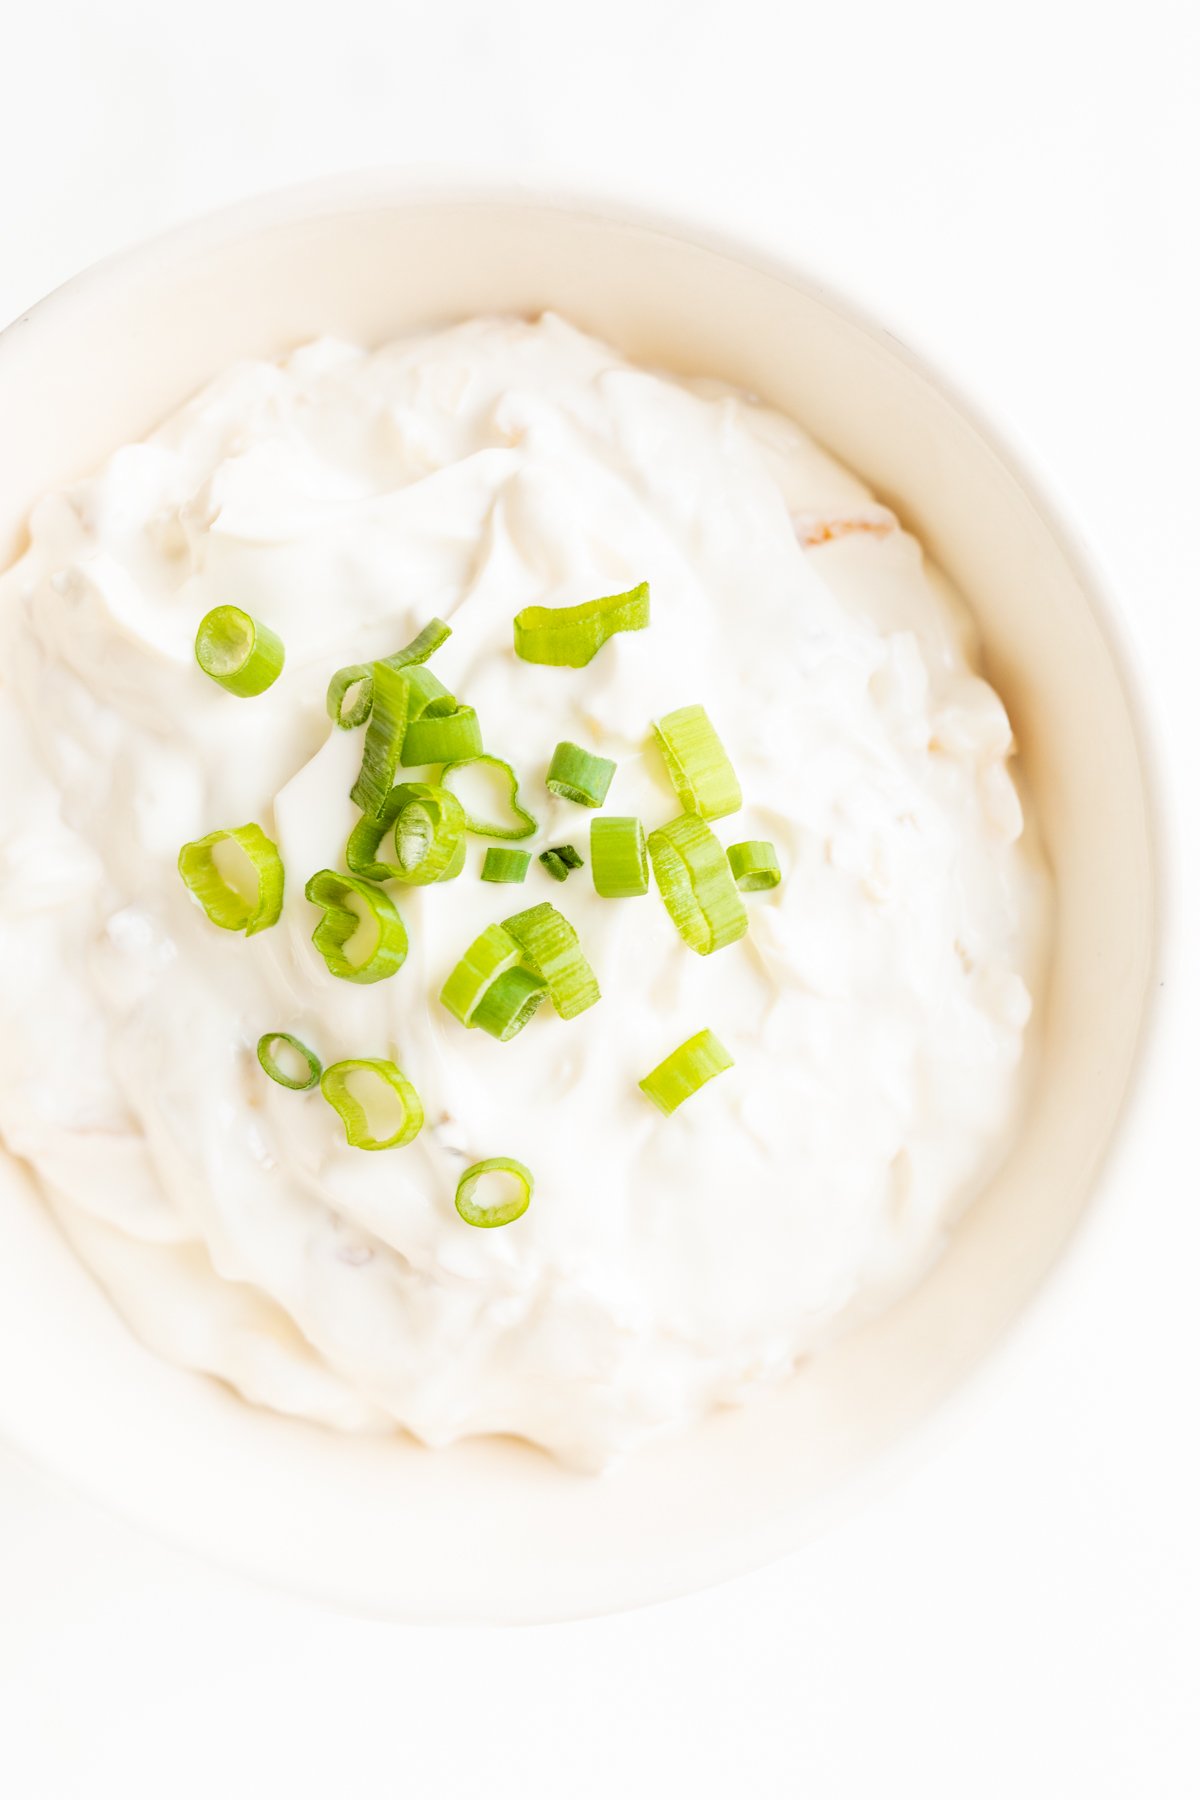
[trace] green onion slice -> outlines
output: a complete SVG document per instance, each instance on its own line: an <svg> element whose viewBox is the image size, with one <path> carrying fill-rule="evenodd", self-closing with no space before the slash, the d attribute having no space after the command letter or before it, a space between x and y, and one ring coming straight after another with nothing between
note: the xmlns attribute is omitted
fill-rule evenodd
<svg viewBox="0 0 1200 1800"><path fill-rule="evenodd" d="M510 764L494 756L479 754L452 761L441 770L440 783L457 794L459 784L470 777L464 773L469 770L498 771L498 779L493 778L497 787L502 783L512 816L508 822L476 816L468 809L466 813L466 830L474 834L512 840L525 838L537 831L537 821L520 804L518 798L518 779Z"/></svg>
<svg viewBox="0 0 1200 1800"><path fill-rule="evenodd" d="M331 678L327 694L327 709L333 722L343 729L351 729L364 723L370 715L373 702L373 664L346 665ZM382 660L395 670L423 663L451 636L451 627L436 617L404 649Z"/></svg>
<svg viewBox="0 0 1200 1800"><path fill-rule="evenodd" d="M390 977L401 967L407 955L408 941L404 924L390 898L374 883L327 869L315 873L305 886L305 897L323 910L324 915L314 931L312 940L333 976L365 985Z"/></svg>
<svg viewBox="0 0 1200 1800"><path fill-rule="evenodd" d="M489 846L485 853L481 873L482 880L497 883L512 883L519 884L525 881L532 854L524 850L495 846Z"/></svg>
<svg viewBox="0 0 1200 1800"><path fill-rule="evenodd" d="M284 887L284 869L276 846L255 823L216 832L184 845L179 852L178 867L181 877L212 923L226 930L243 931L248 937L274 924L280 916Z"/></svg>
<svg viewBox="0 0 1200 1800"><path fill-rule="evenodd" d="M284 666L285 654L282 641L273 631L236 606L224 605L211 610L200 623L195 640L195 657L202 671L230 693L240 698L260 695L273 684Z"/></svg>
<svg viewBox="0 0 1200 1800"><path fill-rule="evenodd" d="M551 876L559 882L564 882L572 871L583 866L583 859L574 846L570 844L551 848L540 854L538 860Z"/></svg>
<svg viewBox="0 0 1200 1800"><path fill-rule="evenodd" d="M410 716L410 682L407 674L382 662L372 665L372 706L364 744L362 765L350 795L366 816L376 816L391 788L400 759Z"/></svg>
<svg viewBox="0 0 1200 1800"><path fill-rule="evenodd" d="M554 608L530 605L514 617L514 647L517 655L530 663L577 668L587 665L613 633L645 629L650 623L650 585L644 582L625 593L604 597L573 606Z"/></svg>
<svg viewBox="0 0 1200 1800"><path fill-rule="evenodd" d="M424 1124L424 1109L415 1088L395 1063L386 1059L348 1059L329 1066L320 1078L321 1093L342 1119L348 1145L367 1151L378 1151L409 1144Z"/></svg>
<svg viewBox="0 0 1200 1800"><path fill-rule="evenodd" d="M547 983L538 975L520 966L505 971L487 988L474 1011L470 1025L482 1029L500 1042L507 1042L528 1024L548 992Z"/></svg>
<svg viewBox="0 0 1200 1800"><path fill-rule="evenodd" d="M666 1115L670 1115L687 1099L712 1078L734 1066L733 1059L712 1032L706 1028L679 1046L639 1083L640 1090Z"/></svg>
<svg viewBox="0 0 1200 1800"><path fill-rule="evenodd" d="M719 738L702 706L692 705L669 713L655 723L653 728L667 765L669 775L685 810L708 820L716 819L738 810L742 803L740 785Z"/></svg>
<svg viewBox="0 0 1200 1800"><path fill-rule="evenodd" d="M457 706L453 712L438 714L431 709L410 723L405 736L401 759L403 766L410 767L452 763L474 757L482 753L482 733L475 710L468 706Z"/></svg>
<svg viewBox="0 0 1200 1800"><path fill-rule="evenodd" d="M523 1163L507 1157L495 1157L474 1164L461 1176L456 1189L455 1204L458 1213L467 1224L482 1228L493 1228L506 1225L516 1220L528 1209L535 1179ZM479 1185L487 1176L508 1176L517 1186L508 1199L493 1202L489 1207L477 1204L473 1198Z"/></svg>
<svg viewBox="0 0 1200 1800"><path fill-rule="evenodd" d="M569 742L560 742L554 751L546 777L546 785L550 792L582 806L600 807L606 798L616 766L614 761L591 753Z"/></svg>
<svg viewBox="0 0 1200 1800"><path fill-rule="evenodd" d="M748 840L730 846L727 853L731 871L738 887L744 891L758 891L774 888L781 881L781 871L774 845L768 841Z"/></svg>
<svg viewBox="0 0 1200 1800"><path fill-rule="evenodd" d="M473 1025L477 1008L488 990L499 977L520 964L523 953L514 938L500 925L491 924L477 937L451 973L441 991L441 1002L465 1026Z"/></svg>
<svg viewBox="0 0 1200 1800"><path fill-rule="evenodd" d="M704 956L741 938L747 930L747 913L736 888L725 852L707 824L695 815L687 812L650 834L647 846L659 891L676 928L688 946Z"/></svg>
<svg viewBox="0 0 1200 1800"><path fill-rule="evenodd" d="M593 819L591 823L591 857L593 885L598 895L609 898L641 896L648 892L649 878L645 836L642 824L638 818L613 816Z"/></svg>
<svg viewBox="0 0 1200 1800"><path fill-rule="evenodd" d="M551 904L543 902L504 921L503 928L520 947L526 962L547 984L556 1012L564 1019L575 1017L600 1000L600 990L594 972L584 956L576 932L567 919Z"/></svg>
<svg viewBox="0 0 1200 1800"><path fill-rule="evenodd" d="M271 1080L288 1090L305 1091L318 1084L322 1070L321 1062L315 1053L294 1036L285 1032L269 1032L260 1037L257 1044L257 1058L262 1068Z"/></svg>
<svg viewBox="0 0 1200 1800"><path fill-rule="evenodd" d="M454 878L462 870L465 860L465 816L459 800L449 790L424 783L405 783L393 787L374 816L364 815L354 828L346 845L346 862L353 873L373 881L396 880L408 885L425 885ZM380 845L390 831L394 846L394 861L380 855Z"/></svg>

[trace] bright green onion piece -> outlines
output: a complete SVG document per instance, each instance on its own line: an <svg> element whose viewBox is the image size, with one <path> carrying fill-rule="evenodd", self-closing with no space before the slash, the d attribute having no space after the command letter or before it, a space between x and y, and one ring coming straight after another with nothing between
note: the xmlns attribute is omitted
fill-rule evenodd
<svg viewBox="0 0 1200 1800"><path fill-rule="evenodd" d="M523 967L515 967L502 974L487 988L475 1010L471 1022L472 1026L482 1029L500 1042L507 1042L525 1028L548 993L547 983L538 975Z"/></svg>
<svg viewBox="0 0 1200 1800"><path fill-rule="evenodd" d="M367 1151L378 1151L409 1144L424 1124L423 1106L415 1088L394 1062L386 1059L348 1059L328 1067L320 1078L321 1093L342 1120L348 1145ZM377 1135L382 1122L385 1135ZM395 1128L387 1131L386 1127L394 1122Z"/></svg>
<svg viewBox="0 0 1200 1800"><path fill-rule="evenodd" d="M676 927L688 947L705 956L740 939L747 931L747 916L723 848L707 824L695 815L687 812L650 834L647 845L659 892Z"/></svg>
<svg viewBox="0 0 1200 1800"><path fill-rule="evenodd" d="M495 1228L514 1222L527 1210L534 1186L534 1179L529 1169L520 1162L508 1157L495 1157L473 1164L460 1178L455 1193L455 1206L461 1218L470 1225L482 1228ZM509 1198L485 1207L475 1202L474 1195L481 1181L487 1176L508 1176L517 1186Z"/></svg>
<svg viewBox="0 0 1200 1800"><path fill-rule="evenodd" d="M465 860L465 816L459 800L447 789L423 783L405 783L393 787L374 816L364 815L354 828L346 845L346 862L353 873L372 881L396 880L408 885L425 885L454 878L462 870ZM394 861L380 855L380 846L390 831L394 847Z"/></svg>
<svg viewBox="0 0 1200 1800"><path fill-rule="evenodd" d="M666 1115L670 1115L702 1086L716 1076L734 1066L733 1059L710 1030L704 1029L678 1047L639 1083L640 1090Z"/></svg>
<svg viewBox="0 0 1200 1800"><path fill-rule="evenodd" d="M322 1068L319 1058L297 1038L287 1032L269 1032L258 1039L256 1054L261 1067L272 1081L285 1088L295 1091L305 1091L315 1086L320 1079ZM289 1058L290 1066L281 1057Z"/></svg>
<svg viewBox="0 0 1200 1800"><path fill-rule="evenodd" d="M730 868L737 886L744 892L759 891L774 888L781 881L781 872L774 846L768 841L748 840L730 846L727 853Z"/></svg>
<svg viewBox="0 0 1200 1800"><path fill-rule="evenodd" d="M669 775L685 810L704 819L713 820L738 810L743 802L740 785L719 738L702 706L692 705L669 713L655 723L653 729L667 765Z"/></svg>
<svg viewBox="0 0 1200 1800"><path fill-rule="evenodd" d="M401 967L407 955L408 941L405 926L390 898L374 883L327 869L314 874L305 887L305 897L324 911L311 939L331 972L337 978L362 984L373 983L391 976Z"/></svg>
<svg viewBox="0 0 1200 1800"><path fill-rule="evenodd" d="M551 848L540 854L538 860L551 876L559 882L564 882L572 871L583 866L583 858L572 844Z"/></svg>
<svg viewBox="0 0 1200 1800"><path fill-rule="evenodd" d="M527 851L491 845L486 851L480 877L487 882L520 884L525 881L532 854Z"/></svg>
<svg viewBox="0 0 1200 1800"><path fill-rule="evenodd" d="M530 663L577 668L587 665L613 633L644 629L650 624L650 597L648 584L644 582L629 591L567 607L551 608L536 605L525 608L514 617L514 647L517 655Z"/></svg>
<svg viewBox="0 0 1200 1800"><path fill-rule="evenodd" d="M482 751L482 733L475 710L468 706L460 706L450 713L436 714L431 710L409 723L404 742L401 759L403 766L410 767L452 763L479 755Z"/></svg>
<svg viewBox="0 0 1200 1800"><path fill-rule="evenodd" d="M195 640L195 657L202 671L230 693L240 698L260 695L274 683L284 666L285 654L282 640L266 626L236 606L224 605L211 610L200 623Z"/></svg>
<svg viewBox="0 0 1200 1800"><path fill-rule="evenodd" d="M333 722L342 729L351 729L364 723L370 715L373 702L373 664L346 665L331 678L327 692L327 709ZM382 660L395 670L423 663L451 636L451 627L436 617L402 650Z"/></svg>
<svg viewBox="0 0 1200 1800"><path fill-rule="evenodd" d="M600 807L606 797L617 765L612 760L595 755L569 742L560 742L554 751L546 777L546 786L550 792L582 806Z"/></svg>
<svg viewBox="0 0 1200 1800"><path fill-rule="evenodd" d="M484 768L499 771L507 791L506 795L513 817L507 823L475 815L466 807L466 830L474 834L512 840L525 838L537 831L537 821L520 804L518 798L518 779L510 764L496 757L488 755L473 755L449 763L441 769L440 784L456 793L465 771Z"/></svg>
<svg viewBox="0 0 1200 1800"><path fill-rule="evenodd" d="M591 823L591 857L593 885L597 894L607 898L634 897L647 894L649 877L645 836L641 821L635 817L612 816L593 819Z"/></svg>
<svg viewBox="0 0 1200 1800"><path fill-rule="evenodd" d="M563 915L551 904L543 902L504 921L503 928L521 948L525 961L546 982L556 1011L561 1018L569 1019L588 1009L600 999L600 990L594 972L584 956L576 932Z"/></svg>
<svg viewBox="0 0 1200 1800"><path fill-rule="evenodd" d="M284 887L284 869L276 846L255 823L216 832L184 845L179 852L178 867L181 877L212 923L226 930L244 931L246 937L272 926L280 916Z"/></svg>
<svg viewBox="0 0 1200 1800"><path fill-rule="evenodd" d="M400 759L410 715L410 683L406 673L377 661L372 667L372 707L364 744L362 765L350 795L366 816L375 817L391 789Z"/></svg>
<svg viewBox="0 0 1200 1800"><path fill-rule="evenodd" d="M476 938L445 982L440 996L442 1004L465 1026L473 1026L477 1008L492 984L503 974L519 965L522 959L521 948L503 927L492 923Z"/></svg>

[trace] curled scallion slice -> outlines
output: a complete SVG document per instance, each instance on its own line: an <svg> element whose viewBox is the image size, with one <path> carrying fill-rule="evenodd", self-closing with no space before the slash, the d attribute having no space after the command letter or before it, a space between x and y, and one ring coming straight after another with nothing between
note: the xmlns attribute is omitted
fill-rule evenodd
<svg viewBox="0 0 1200 1800"><path fill-rule="evenodd" d="M499 975L484 992L473 1014L471 1025L484 1031L501 1042L507 1042L525 1028L548 993L547 983L538 975L518 965Z"/></svg>
<svg viewBox="0 0 1200 1800"><path fill-rule="evenodd" d="M342 1120L348 1145L367 1151L378 1151L409 1144L424 1124L423 1106L415 1088L395 1063L387 1059L348 1059L327 1067L320 1079L321 1093ZM385 1128L381 1135L379 1129L382 1120Z"/></svg>
<svg viewBox="0 0 1200 1800"><path fill-rule="evenodd" d="M334 673L327 690L327 709L333 722L343 729L351 729L364 723L371 714L373 702L373 662L346 666ZM451 627L436 617L401 651L381 660L394 670L424 663L451 634Z"/></svg>
<svg viewBox="0 0 1200 1800"><path fill-rule="evenodd" d="M747 915L723 849L707 824L694 814L686 813L650 834L647 846L657 885L674 924L688 947L705 956L740 939L747 930Z"/></svg>
<svg viewBox="0 0 1200 1800"><path fill-rule="evenodd" d="M177 863L182 880L212 923L226 930L243 931L248 937L274 924L280 916L284 887L284 869L277 848L256 823L216 832L182 846Z"/></svg>
<svg viewBox="0 0 1200 1800"><path fill-rule="evenodd" d="M457 706L453 711L445 713L427 712L409 722L402 751L402 764L407 767L423 767L428 765L453 763L477 756L482 752L482 733L475 710L468 706Z"/></svg>
<svg viewBox="0 0 1200 1800"><path fill-rule="evenodd" d="M381 661L372 665L372 704L364 743L362 764L350 796L366 816L375 817L391 789L400 760L410 716L410 683L406 674Z"/></svg>
<svg viewBox="0 0 1200 1800"><path fill-rule="evenodd" d="M560 742L554 751L546 777L546 786L550 792L582 806L599 807L605 801L616 767L615 761L591 753L581 747L568 742Z"/></svg>
<svg viewBox="0 0 1200 1800"><path fill-rule="evenodd" d="M524 1163L508 1157L495 1157L474 1164L460 1177L455 1194L455 1208L466 1223L479 1228L494 1228L512 1223L527 1211L534 1185L534 1177ZM479 1205L474 1197L479 1186L487 1177L506 1177L516 1185L507 1198L495 1201L489 1206Z"/></svg>
<svg viewBox="0 0 1200 1800"><path fill-rule="evenodd" d="M744 892L768 890L777 886L781 879L781 872L775 848L769 841L747 840L730 846L727 853L730 868L737 885Z"/></svg>
<svg viewBox="0 0 1200 1800"><path fill-rule="evenodd" d="M575 1017L596 1003L601 997L595 974L583 953L577 934L567 919L551 904L543 902L504 921L503 929L520 947L525 961L547 984L555 1011L564 1019Z"/></svg>
<svg viewBox="0 0 1200 1800"><path fill-rule="evenodd" d="M716 819L738 810L742 803L740 785L722 744L703 706L693 705L671 712L655 722L653 729L663 754L671 780L686 811L708 820Z"/></svg>
<svg viewBox="0 0 1200 1800"><path fill-rule="evenodd" d="M259 1038L256 1049L257 1058L263 1070L272 1081L285 1088L295 1091L305 1091L317 1085L322 1071L321 1062L312 1050L291 1034L284 1032L269 1032Z"/></svg>
<svg viewBox="0 0 1200 1800"><path fill-rule="evenodd" d="M530 605L514 617L514 647L517 655L530 663L577 668L587 665L613 633L644 629L650 623L650 597L648 584L643 582L628 592L607 596L572 606L553 608Z"/></svg>
<svg viewBox="0 0 1200 1800"><path fill-rule="evenodd" d="M285 653L282 641L272 630L235 605L222 605L210 611L201 622L195 637L195 658L203 672L228 692L238 697L258 696L272 685L284 667Z"/></svg>
<svg viewBox="0 0 1200 1800"><path fill-rule="evenodd" d="M403 964L409 947L404 923L389 897L372 882L326 869L313 875L305 887L306 898L323 910L323 916L313 933L313 942L333 976L364 985L392 976Z"/></svg>
<svg viewBox="0 0 1200 1800"><path fill-rule="evenodd" d="M396 880L408 885L426 885L454 878L464 866L466 822L460 802L448 789L424 783L401 783L391 790L374 816L364 815L353 829L346 847L346 862L353 873L372 881ZM381 846L390 833L393 847L392 859L381 854Z"/></svg>
<svg viewBox="0 0 1200 1800"><path fill-rule="evenodd" d="M610 816L593 819L591 823L591 860L593 885L597 894L607 898L638 897L648 892L649 878L645 835L641 821L635 817Z"/></svg>
<svg viewBox="0 0 1200 1800"><path fill-rule="evenodd" d="M733 1067L733 1059L712 1032L706 1028L679 1046L639 1083L640 1090L665 1114L669 1115L702 1086L717 1075Z"/></svg>
<svg viewBox="0 0 1200 1800"><path fill-rule="evenodd" d="M468 771L486 772L495 771L496 777L506 790L506 798L512 815L508 821L482 816L464 804L467 831L477 835L513 840L526 838L537 830L537 821L520 805L518 797L518 779L510 764L494 756L479 754L453 761L441 769L440 782L461 798L460 785L469 778Z"/></svg>
<svg viewBox="0 0 1200 1800"><path fill-rule="evenodd" d="M501 925L491 924L477 937L446 980L440 995L442 1004L465 1026L473 1026L477 1009L487 991L500 976L519 965L522 959L521 948Z"/></svg>
<svg viewBox="0 0 1200 1800"><path fill-rule="evenodd" d="M531 859L531 853L523 850L497 846L491 846L485 851L480 878L491 883L519 884L525 881Z"/></svg>

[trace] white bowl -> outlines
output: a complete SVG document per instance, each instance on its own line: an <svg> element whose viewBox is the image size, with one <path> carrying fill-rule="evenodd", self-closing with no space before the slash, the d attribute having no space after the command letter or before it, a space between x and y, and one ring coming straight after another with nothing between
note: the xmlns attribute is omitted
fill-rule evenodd
<svg viewBox="0 0 1200 1800"><path fill-rule="evenodd" d="M272 355L324 331L374 343L419 325L482 312L557 310L647 363L730 378L793 414L892 504L967 595L984 633L990 674L1009 705L1055 871L1058 916L1042 1070L1029 1116L1005 1167L963 1221L944 1260L911 1296L756 1403L647 1450L602 1480L571 1475L518 1443L483 1440L433 1454L402 1439L351 1439L252 1410L214 1382L164 1365L137 1343L73 1258L11 1159L0 1172L0 1434L158 1533L285 1586L402 1618L530 1620L618 1609L707 1584L796 1546L859 1474L962 1381L1005 1332L1059 1255L1090 1198L1138 1056L1156 944L1154 862L1144 756L1102 587L1039 485L938 375L882 329L802 276L737 247L624 211L511 192L422 190L388 175L302 190L230 211L103 264L52 295L0 337L0 567L19 551L30 504L148 429L223 366L243 355Z"/></svg>

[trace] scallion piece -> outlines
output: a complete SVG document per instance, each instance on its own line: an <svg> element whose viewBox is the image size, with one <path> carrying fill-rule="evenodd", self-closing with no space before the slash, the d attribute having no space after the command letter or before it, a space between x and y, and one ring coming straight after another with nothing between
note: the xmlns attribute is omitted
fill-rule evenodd
<svg viewBox="0 0 1200 1800"><path fill-rule="evenodd" d="M449 790L426 783L404 783L391 790L374 816L364 815L352 831L346 847L346 862L353 873L373 881L396 880L408 885L425 885L454 878L464 866L466 822L460 802ZM394 847L394 861L380 855L380 845L390 832Z"/></svg>
<svg viewBox="0 0 1200 1800"><path fill-rule="evenodd" d="M376 662L372 667L372 706L365 739L360 773L351 791L351 797L366 816L375 817L390 791L400 759L410 715L410 684L407 674L382 662Z"/></svg>
<svg viewBox="0 0 1200 1800"><path fill-rule="evenodd" d="M482 733L475 710L468 706L458 706L451 713L437 714L430 710L410 722L405 736L401 760L404 767L422 767L427 765L452 763L477 756L482 752Z"/></svg>
<svg viewBox="0 0 1200 1800"><path fill-rule="evenodd" d="M650 624L650 596L648 583L643 582L628 592L596 599L578 605L554 608L530 605L514 617L514 647L517 655L530 663L577 668L586 666L613 633L644 629Z"/></svg>
<svg viewBox="0 0 1200 1800"><path fill-rule="evenodd" d="M269 1032L258 1039L256 1054L261 1067L271 1080L281 1086L294 1091L305 1091L317 1085L323 1068L315 1053L290 1033L283 1032Z"/></svg>
<svg viewBox="0 0 1200 1800"><path fill-rule="evenodd" d="M323 916L313 933L313 942L333 976L364 985L392 976L402 965L409 949L405 926L390 898L374 883L327 869L315 873L305 887L305 897L323 910Z"/></svg>
<svg viewBox="0 0 1200 1800"><path fill-rule="evenodd" d="M337 671L330 681L327 693L327 709L333 722L343 729L351 729L364 723L370 715L373 702L373 664L347 665ZM451 636L451 627L435 617L405 648L382 660L395 670L423 663Z"/></svg>
<svg viewBox="0 0 1200 1800"><path fill-rule="evenodd" d="M178 867L182 880L212 923L226 930L243 931L248 937L274 924L280 916L284 887L284 869L276 846L255 823L216 832L184 845L179 852Z"/></svg>
<svg viewBox="0 0 1200 1800"><path fill-rule="evenodd" d="M639 1083L640 1090L665 1114L669 1115L709 1080L734 1066L732 1058L712 1032L706 1028L679 1046Z"/></svg>
<svg viewBox="0 0 1200 1800"><path fill-rule="evenodd" d="M391 667L398 668L423 664L453 635L451 626L436 616L404 648L384 659Z"/></svg>
<svg viewBox="0 0 1200 1800"><path fill-rule="evenodd" d="M519 965L503 973L487 988L475 1010L471 1022L472 1026L483 1030L500 1042L507 1042L525 1028L548 993L547 983L538 975Z"/></svg>
<svg viewBox="0 0 1200 1800"><path fill-rule="evenodd" d="M778 885L781 879L781 871L774 846L768 841L748 840L730 846L727 853L731 871L738 887L746 892L770 889Z"/></svg>
<svg viewBox="0 0 1200 1800"><path fill-rule="evenodd" d="M491 845L485 852L481 873L481 879L492 883L519 884L525 881L532 854L527 851Z"/></svg>
<svg viewBox="0 0 1200 1800"><path fill-rule="evenodd" d="M342 1120L348 1145L367 1151L378 1151L409 1144L424 1124L423 1106L415 1088L394 1062L386 1059L348 1059L328 1067L320 1078L321 1093ZM385 1125L384 1135L377 1134L381 1118ZM397 1119L394 1130L385 1127Z"/></svg>
<svg viewBox="0 0 1200 1800"><path fill-rule="evenodd" d="M548 849L540 854L538 860L550 875L559 882L564 882L572 871L583 866L583 859L573 845L569 844Z"/></svg>
<svg viewBox="0 0 1200 1800"><path fill-rule="evenodd" d="M195 657L203 672L230 693L238 697L258 696L272 685L284 667L285 653L282 641L273 631L236 606L222 605L210 611L201 622L195 637Z"/></svg>
<svg viewBox="0 0 1200 1800"><path fill-rule="evenodd" d="M465 1026L473 1026L477 1009L487 991L500 976L519 965L522 959L521 947L501 925L491 924L476 938L445 982L440 996L442 1004Z"/></svg>
<svg viewBox="0 0 1200 1800"><path fill-rule="evenodd" d="M737 810L742 804L740 785L719 738L702 706L692 705L669 713L655 723L653 728L667 765L670 777L685 810L712 821Z"/></svg>
<svg viewBox="0 0 1200 1800"><path fill-rule="evenodd" d="M527 838L537 830L537 821L520 804L518 798L518 779L510 764L496 757L488 755L474 755L448 763L441 771L440 782L461 798L458 785L467 777L466 771L484 769L498 771L507 791L506 795L513 817L508 823L475 815L466 807L466 830L474 834L511 840Z"/></svg>
<svg viewBox="0 0 1200 1800"><path fill-rule="evenodd" d="M495 1157L474 1164L460 1177L455 1193L455 1207L465 1223L482 1228L493 1228L507 1225L522 1216L529 1206L535 1180L529 1169L520 1162L508 1157ZM486 1207L475 1202L474 1196L479 1184L488 1176L506 1176L516 1183L516 1190L507 1198Z"/></svg>
<svg viewBox="0 0 1200 1800"><path fill-rule="evenodd" d="M569 742L560 742L554 751L546 777L546 786L550 792L582 806L599 807L604 802L616 768L614 761L591 753Z"/></svg>
<svg viewBox="0 0 1200 1800"><path fill-rule="evenodd" d="M584 1012L600 999L600 990L594 972L584 956L576 932L567 919L551 904L543 902L504 921L503 929L521 948L525 961L547 984L556 1012L565 1020Z"/></svg>
<svg viewBox="0 0 1200 1800"><path fill-rule="evenodd" d="M647 846L659 891L676 928L688 946L704 956L741 938L747 930L747 916L724 851L708 825L694 814L685 813L650 834Z"/></svg>
<svg viewBox="0 0 1200 1800"><path fill-rule="evenodd" d="M648 892L649 876L645 836L641 821L635 817L610 816L593 819L591 823L591 857L593 885L598 895L609 898L642 896Z"/></svg>

